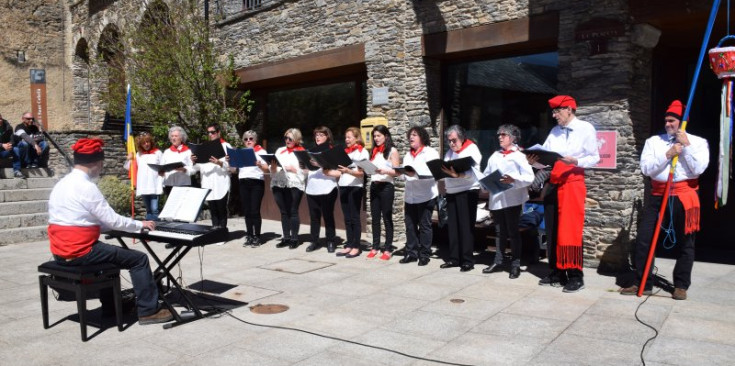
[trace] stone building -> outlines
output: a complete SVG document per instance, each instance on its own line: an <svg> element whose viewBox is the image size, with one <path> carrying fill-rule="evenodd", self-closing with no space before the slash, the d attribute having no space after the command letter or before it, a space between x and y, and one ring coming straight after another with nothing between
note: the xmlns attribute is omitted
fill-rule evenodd
<svg viewBox="0 0 735 366"><path fill-rule="evenodd" d="M644 139L662 128L665 108L674 99L686 100L709 10L708 4L687 0L662 1L606 0L595 1L503 0L211 0L201 2L211 21L211 35L222 55L233 55L242 90L250 90L256 105L247 127L260 131L270 152L278 146L284 129L298 126L308 137L313 127L324 123L340 136L346 127L358 125L365 117L384 117L403 156L408 148L404 131L415 124L429 129L435 147L445 150L442 130L453 123L463 125L482 148L485 160L495 148L494 130L502 123L515 123L523 128L525 146L541 143L554 123L545 100L556 94L570 94L579 101L578 117L615 136L616 157L611 168L587 170L588 201L584 235L587 264L622 264L633 236L646 185L637 164ZM120 41L129 27L136 27L149 2L137 0L58 1L65 14L62 22L66 75L71 75L66 122L83 129L101 130L105 122L105 111L98 94L106 88L105 81L90 76L90 60L102 56L108 59L121 56L105 53L107 43ZM724 244L734 239L730 233L723 240L718 228L734 216L730 205L715 212L711 200L716 172L713 162L702 180L702 228L697 245L715 258L732 254ZM719 83L705 65L692 109L689 131L716 142L718 132L714 121L719 111ZM402 189L399 185L394 209L398 244L402 244ZM713 44L725 33L724 14L714 31ZM711 143L712 161L716 161L716 143Z"/></svg>

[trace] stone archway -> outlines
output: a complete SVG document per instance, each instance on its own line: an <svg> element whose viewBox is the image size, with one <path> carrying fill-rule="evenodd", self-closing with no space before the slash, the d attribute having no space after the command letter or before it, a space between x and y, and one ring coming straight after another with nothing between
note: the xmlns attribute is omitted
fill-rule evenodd
<svg viewBox="0 0 735 366"><path fill-rule="evenodd" d="M72 96L72 118L75 126L84 126L83 128L88 129L92 127L91 118L91 111L90 107L91 103L90 92L90 70L89 47L87 40L83 38L78 41L76 45L72 62L73 89Z"/></svg>

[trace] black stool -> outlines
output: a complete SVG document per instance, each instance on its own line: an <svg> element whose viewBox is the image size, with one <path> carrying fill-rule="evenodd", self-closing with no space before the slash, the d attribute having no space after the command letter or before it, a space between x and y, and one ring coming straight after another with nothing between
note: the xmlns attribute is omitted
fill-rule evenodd
<svg viewBox="0 0 735 366"><path fill-rule="evenodd" d="M37 271L48 274L39 276L39 280L44 330L49 328L48 301L48 287L56 288L71 291L75 294L81 330L81 340L87 342L86 315L86 301L89 295L102 289L111 288L113 293L117 325L119 331L123 331L123 318L119 272L120 268L112 264L101 264L82 266L63 266L52 260L39 266Z"/></svg>

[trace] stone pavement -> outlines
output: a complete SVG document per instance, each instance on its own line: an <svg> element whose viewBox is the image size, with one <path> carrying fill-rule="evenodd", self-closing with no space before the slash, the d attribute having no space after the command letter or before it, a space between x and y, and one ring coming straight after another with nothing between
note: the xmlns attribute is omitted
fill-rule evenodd
<svg viewBox="0 0 735 366"><path fill-rule="evenodd" d="M217 296L249 303L231 310L231 314L202 319L167 330L158 325L140 326L132 315L124 332L118 332L111 319L102 319L109 327L100 332L90 324L91 341L81 343L75 303L50 300L51 329L43 330L40 309L37 265L50 258L47 241L0 246L0 365L352 365L441 365L376 348L383 347L413 356L460 364L483 365L639 365L641 347L655 332L635 321L634 312L644 298L619 296L614 277L598 275L594 269L585 269L586 289L576 294L563 294L560 289L536 285L545 265L533 266L517 280L509 280L506 272L482 275L483 264L464 274L456 268L440 270L441 260L433 259L427 267L398 263L400 256L387 261L365 259L365 255L352 259L338 258L322 249L306 254L304 245L294 250L275 248L276 238L258 248L242 248L240 239L192 251L174 272L188 286L204 280L228 285ZM660 331L658 337L647 346L644 354L646 365L732 365L735 351L735 266L696 262L688 301L675 301L662 291L640 307L639 317ZM256 314L249 308L258 304L286 304L290 310L277 314ZM293 328L321 334L329 338L301 332L246 324L235 317L247 322ZM660 274L670 278L673 261L659 259ZM279 222L265 221L263 233L280 233ZM242 233L242 218L230 219L231 231ZM89 300L93 320L100 318L97 300ZM165 251L162 244L153 244L159 253ZM373 346L367 347L342 341L337 338ZM123 287L130 287L128 280L123 280ZM301 234L309 232L303 225Z"/></svg>

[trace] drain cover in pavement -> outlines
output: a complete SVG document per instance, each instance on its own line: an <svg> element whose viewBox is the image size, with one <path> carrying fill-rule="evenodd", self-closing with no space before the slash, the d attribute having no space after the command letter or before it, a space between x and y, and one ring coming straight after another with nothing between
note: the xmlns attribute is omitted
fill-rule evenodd
<svg viewBox="0 0 735 366"><path fill-rule="evenodd" d="M250 307L251 312L258 314L276 314L284 312L290 309L287 305L273 304L259 304L254 306Z"/></svg>
<svg viewBox="0 0 735 366"><path fill-rule="evenodd" d="M297 259L291 259L270 264L259 267L261 268L275 271L292 273L295 274L301 274L324 268L334 265L334 263L322 262L309 260Z"/></svg>

